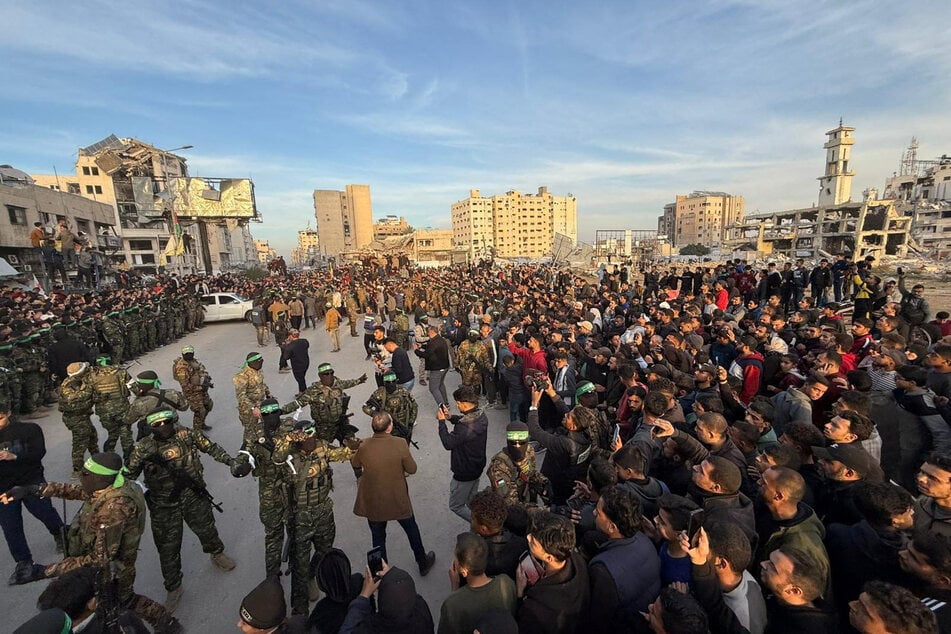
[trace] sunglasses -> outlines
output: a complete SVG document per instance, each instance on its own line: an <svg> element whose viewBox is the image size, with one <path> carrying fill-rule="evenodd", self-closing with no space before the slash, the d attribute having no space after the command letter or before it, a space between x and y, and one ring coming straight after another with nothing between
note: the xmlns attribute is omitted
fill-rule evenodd
<svg viewBox="0 0 951 634"><path fill-rule="evenodd" d="M514 440L510 440L509 439L508 444L515 446L521 446L529 443L527 442L529 441Z"/></svg>

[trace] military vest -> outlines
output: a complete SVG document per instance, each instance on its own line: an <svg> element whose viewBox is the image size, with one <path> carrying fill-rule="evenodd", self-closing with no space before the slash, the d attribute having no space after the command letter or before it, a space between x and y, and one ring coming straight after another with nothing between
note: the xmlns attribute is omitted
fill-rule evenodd
<svg viewBox="0 0 951 634"><path fill-rule="evenodd" d="M115 367L106 366L95 369L91 379L92 387L101 400L122 399L126 399L130 396L130 391L122 377L123 371Z"/></svg>
<svg viewBox="0 0 951 634"><path fill-rule="evenodd" d="M119 488L108 487L98 492L83 504L69 527L67 534L67 551L64 555L73 557L93 554L99 528L92 523L103 507L117 498L128 498L134 503L136 511L135 518L137 529L135 536L129 526L121 526L121 534L107 535L107 539L122 540L119 555L120 560L129 554L128 549L133 555L137 548L140 536L144 529L146 513L146 505L144 496L137 484L127 481ZM126 542L134 538L134 544Z"/></svg>

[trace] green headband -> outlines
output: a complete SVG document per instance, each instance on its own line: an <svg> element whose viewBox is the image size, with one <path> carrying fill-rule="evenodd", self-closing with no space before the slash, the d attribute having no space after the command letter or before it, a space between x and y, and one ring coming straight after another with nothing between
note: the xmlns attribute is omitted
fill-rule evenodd
<svg viewBox="0 0 951 634"><path fill-rule="evenodd" d="M333 370L331 364L327 363L323 364L318 365L318 374L328 372L332 372Z"/></svg>
<svg viewBox="0 0 951 634"><path fill-rule="evenodd" d="M124 483L125 479L120 470L111 469L96 462L91 456L84 464L84 469L92 474L106 476L115 476L113 484L113 488L120 488Z"/></svg>
<svg viewBox="0 0 951 634"><path fill-rule="evenodd" d="M260 407L259 410L262 414L270 414L275 412L279 412L282 409L280 405L276 403L265 405Z"/></svg>
<svg viewBox="0 0 951 634"><path fill-rule="evenodd" d="M155 423L160 421L173 420L176 414L171 410L162 410L160 411L154 412L146 417L146 424L151 426Z"/></svg>
<svg viewBox="0 0 951 634"><path fill-rule="evenodd" d="M529 432L526 430L518 430L516 431L510 431L506 432L506 439L514 441L527 441L529 438Z"/></svg>
<svg viewBox="0 0 951 634"><path fill-rule="evenodd" d="M96 360L97 363L101 366L107 366L109 362L111 359L111 357L107 355L102 355L104 356L99 356Z"/></svg>
<svg viewBox="0 0 951 634"><path fill-rule="evenodd" d="M161 383L159 379L153 379L137 378L135 382L145 385L153 385L157 388L160 387Z"/></svg>
<svg viewBox="0 0 951 634"><path fill-rule="evenodd" d="M384 374L382 378L383 382L390 382L395 381L397 380L397 376L396 374L392 372L387 372L389 373Z"/></svg>
<svg viewBox="0 0 951 634"><path fill-rule="evenodd" d="M248 366L249 364L263 359L262 355L259 353L254 353L253 355L247 358L242 367L244 368Z"/></svg>

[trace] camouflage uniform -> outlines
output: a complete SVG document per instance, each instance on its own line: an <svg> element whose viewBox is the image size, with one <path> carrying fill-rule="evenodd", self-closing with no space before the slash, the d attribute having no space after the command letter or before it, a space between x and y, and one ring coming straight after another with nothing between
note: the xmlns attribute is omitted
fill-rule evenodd
<svg viewBox="0 0 951 634"><path fill-rule="evenodd" d="M357 320L359 316L359 308L357 302L352 293L348 293L346 296L345 304L348 316L348 322L350 330L350 334L353 338L358 336L357 329Z"/></svg>
<svg viewBox="0 0 951 634"><path fill-rule="evenodd" d="M392 435L406 439L408 443L412 441L412 435L418 412L418 405L411 393L404 388L398 387L391 393L387 393L385 387L381 387L374 391L367 403L362 407L362 411L369 416L381 411L388 412L394 421Z"/></svg>
<svg viewBox="0 0 951 634"><path fill-rule="evenodd" d="M154 627L168 626L171 617L162 604L134 592L135 566L140 540L145 528L146 505L142 490L135 484L127 480L121 487L116 488L109 486L90 495L85 493L80 484L47 483L40 492L43 497L57 497L85 502L70 525L67 541L67 556L63 561L48 566L45 571L48 577L59 576L86 565L99 566L108 561L114 561L117 565L118 592L120 604L132 610Z"/></svg>
<svg viewBox="0 0 951 634"><path fill-rule="evenodd" d="M190 408L194 412L193 423L193 428L200 431L204 429L206 416L212 410L213 402L208 393L208 386L211 380L203 364L194 359L190 361L180 357L174 361L172 373L175 379L182 387L182 392Z"/></svg>
<svg viewBox="0 0 951 634"><path fill-rule="evenodd" d="M143 353L140 325L138 317L138 309L134 307L125 310L123 319L126 326L126 330L129 358L135 358L139 356Z"/></svg>
<svg viewBox="0 0 951 634"><path fill-rule="evenodd" d="M399 346L405 349L408 348L409 330L409 322L408 318L404 312L399 311L394 318L389 335Z"/></svg>
<svg viewBox="0 0 951 634"><path fill-rule="evenodd" d="M195 317L193 301L194 303L194 296L188 296L184 302L184 327L187 332L190 332L194 330Z"/></svg>
<svg viewBox="0 0 951 634"><path fill-rule="evenodd" d="M20 408L21 386L21 377L11 356L13 348L12 344L0 345L0 409L9 409L14 418L18 415Z"/></svg>
<svg viewBox="0 0 951 634"><path fill-rule="evenodd" d="M85 459L85 453L88 449L90 455L98 453L98 434L91 421L94 399L94 391L87 372L81 375L69 377L64 380L59 389L58 409L62 414L63 422L72 435L72 465L74 471L81 471Z"/></svg>
<svg viewBox="0 0 951 634"><path fill-rule="evenodd" d="M278 435L274 455L274 462L282 462L290 456L295 473L288 476L289 488L293 497L291 503L296 505L295 519L291 528L293 536L292 589L291 604L293 614L308 614L308 581L310 574L312 546L314 551L313 557L315 561L334 545L335 533L333 503L330 494L333 489L331 462L348 462L355 452L347 447L332 448L318 438L315 450L306 454L294 440L308 437L302 432L291 432Z"/></svg>
<svg viewBox="0 0 951 634"><path fill-rule="evenodd" d="M482 372L490 369L488 355L484 345L481 341L473 342L467 339L459 345L456 358L456 367L460 370L462 384L473 388L479 391L481 387Z"/></svg>
<svg viewBox="0 0 951 634"><path fill-rule="evenodd" d="M280 575L282 552L287 514L287 485L290 472L286 465L276 463L274 459L275 439L293 430L293 424L284 423L271 435L258 418L255 423L247 429L242 450L247 452L253 457L255 464L252 474L258 479L259 507L259 517L265 529L265 576Z"/></svg>
<svg viewBox="0 0 951 634"><path fill-rule="evenodd" d="M610 445L613 432L613 428L606 415L603 411L578 404L571 411L582 424L583 428L590 439L593 452L592 456L599 456L609 460L612 453Z"/></svg>
<svg viewBox="0 0 951 634"><path fill-rule="evenodd" d="M113 363L119 365L125 361L125 353L126 349L125 345L124 328L117 310L109 313L102 321L102 331L105 341L109 344Z"/></svg>
<svg viewBox="0 0 951 634"><path fill-rule="evenodd" d="M39 348L32 343L38 336L32 335L17 340L12 353L12 358L15 363L21 378L21 393L20 398L21 412L25 414L32 413L42 402L43 387L45 380L43 376L44 371L45 355L41 354Z"/></svg>
<svg viewBox="0 0 951 634"><path fill-rule="evenodd" d="M285 413L290 413L301 407L310 405L310 415L315 424L318 438L329 444L336 439L342 441L344 437L353 436L349 433L344 433L342 427L346 425L345 418L350 397L343 391L366 381L364 377L348 380L342 380L335 377L332 387L327 387L318 381L312 385L296 399L284 405L281 410Z"/></svg>
<svg viewBox="0 0 951 634"><path fill-rule="evenodd" d="M151 524L153 537L158 553L166 590L176 590L181 584L181 547L184 521L200 540L204 552L213 555L223 553L224 547L215 524L211 501L191 488L181 486L160 462L164 460L172 467L182 470L194 479L201 488L205 486L199 452L208 454L223 465L234 466L237 462L224 449L197 431L178 427L175 434L167 440L161 440L152 435L145 437L135 445L125 470L132 479L144 471L148 505L152 515Z"/></svg>
<svg viewBox="0 0 951 634"><path fill-rule="evenodd" d="M264 382L263 372L246 366L237 374L232 379L235 390L240 422L246 430L252 425L256 419L252 412L266 398L270 395L270 390Z"/></svg>
<svg viewBox="0 0 951 634"><path fill-rule="evenodd" d="M155 350L158 346L157 317L157 313L150 303L144 310L146 311L145 328L145 337L146 345L149 350Z"/></svg>
<svg viewBox="0 0 951 634"><path fill-rule="evenodd" d="M496 454L491 460L486 473L490 483L490 488L502 496L507 506L519 504L527 505L536 503L538 494L546 492L549 487L549 480L536 469L536 455L532 445L527 445L525 457L517 464L505 449Z"/></svg>
<svg viewBox="0 0 951 634"><path fill-rule="evenodd" d="M160 299L157 303L155 309L156 317L155 321L157 345L162 346L166 344L168 340L168 308L167 303L164 299Z"/></svg>
<svg viewBox="0 0 951 634"><path fill-rule="evenodd" d="M144 420L147 415L158 409L168 407L183 411L188 410L188 404L184 396L179 391L152 388L143 394L138 395L131 403L125 419L126 425L130 427Z"/></svg>
<svg viewBox="0 0 951 634"><path fill-rule="evenodd" d="M133 447L131 425L127 420L130 407L128 399L130 394L127 385L131 379L127 371L120 366L98 366L93 368L89 381L93 389L95 412L108 436L103 446L103 451L112 453L117 443L121 443L124 458L128 459Z"/></svg>

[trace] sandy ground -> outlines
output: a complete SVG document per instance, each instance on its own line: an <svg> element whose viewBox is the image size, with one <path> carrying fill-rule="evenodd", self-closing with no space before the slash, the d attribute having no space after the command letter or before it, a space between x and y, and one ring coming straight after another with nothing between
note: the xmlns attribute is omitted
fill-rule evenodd
<svg viewBox="0 0 951 634"><path fill-rule="evenodd" d="M258 518L257 484L252 478L232 479L227 467L205 456L203 460L208 487L225 510L216 516L218 529L228 554L237 561L237 569L227 573L215 569L194 535L186 527L182 549L185 594L176 613L188 632L233 632L241 599L264 577L263 530ZM425 547L436 551L437 565L427 577L420 578L404 533L395 522L390 524L387 545L392 564L409 570L437 621L441 602L449 594L448 570L456 535L468 529L468 525L448 510L449 456L438 439L433 399L426 388L417 384L413 392L419 403L419 416L414 437L421 449L411 449L420 469L409 481L409 487ZM217 385L211 394L216 404L207 421L215 428L208 435L234 456L242 439L231 380L249 351L258 350L252 326L242 322L212 323L172 344L140 358L140 364L129 368L133 375L145 369L155 369L166 388L178 388L171 375L172 364L184 344L195 345L196 357L205 364ZM354 378L365 372L372 375L367 383L351 390L352 423L360 428L362 437L369 436L369 419L359 410L374 388L371 361L365 361L362 335L351 338L345 326L340 332L342 352L331 354L327 334L319 327L301 334L311 342L311 363L308 381L315 381L318 362L331 362L340 378ZM356 569L362 570L371 535L365 521L351 513L357 484L348 464L336 466L334 499L337 536L335 545L348 553ZM65 481L70 475L69 436L57 412L35 421L43 428L47 441L46 472L48 481ZM10 631L35 613L35 601L47 582L5 588L0 601L5 624L0 630ZM136 591L163 602L165 594L151 531L147 528L138 557ZM266 382L282 404L292 399L297 390L292 374L278 374L279 349L273 343L264 351ZM45 564L56 560L54 544L43 526L24 511L25 530L36 562ZM489 456L503 446L507 411L490 409ZM1 548L0 571L10 574L15 566L6 548ZM458 373L450 373L446 385L450 393L459 383ZM67 520L79 510L79 502L66 502ZM284 577L285 594L290 598L290 577ZM62 501L54 500L55 507L62 514ZM100 441L106 437L99 426ZM183 417L190 424L190 412Z"/></svg>

